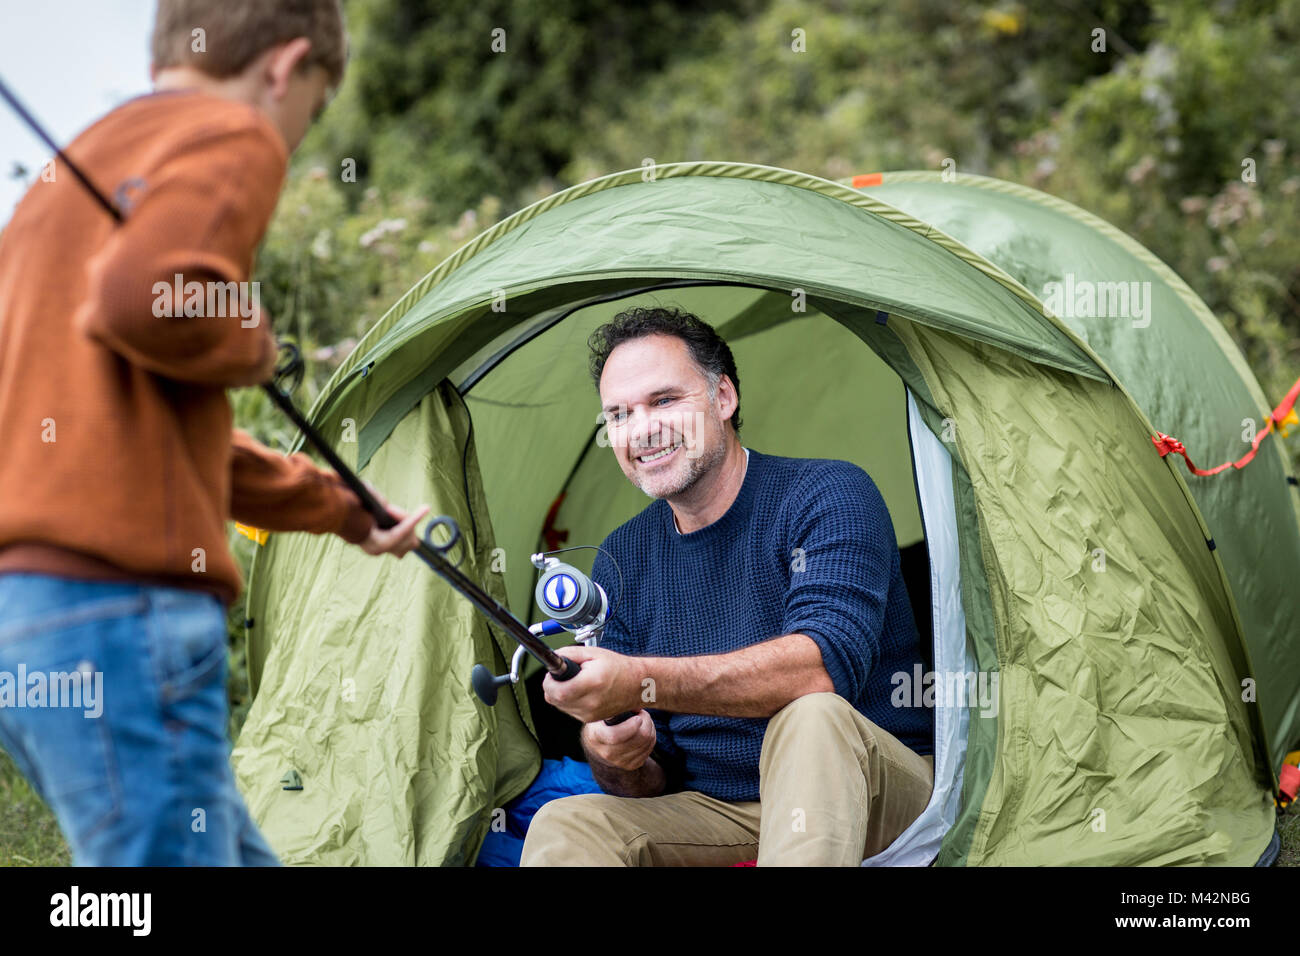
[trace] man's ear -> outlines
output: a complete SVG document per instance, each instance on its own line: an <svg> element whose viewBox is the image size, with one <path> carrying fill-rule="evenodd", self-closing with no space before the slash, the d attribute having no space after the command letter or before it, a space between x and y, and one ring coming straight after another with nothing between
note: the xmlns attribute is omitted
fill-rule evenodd
<svg viewBox="0 0 1300 956"><path fill-rule="evenodd" d="M264 73L268 91L274 99L281 99L286 95L292 76L311 49L311 41L305 37L298 37L270 49L265 56Z"/></svg>
<svg viewBox="0 0 1300 956"><path fill-rule="evenodd" d="M725 422L735 410L738 404L738 399L734 385L729 376L723 373L718 388L718 400L721 416Z"/></svg>

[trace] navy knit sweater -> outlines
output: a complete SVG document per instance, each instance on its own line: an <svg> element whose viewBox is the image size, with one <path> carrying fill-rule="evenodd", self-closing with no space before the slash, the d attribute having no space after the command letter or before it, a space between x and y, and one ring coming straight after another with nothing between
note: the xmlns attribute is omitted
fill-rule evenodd
<svg viewBox="0 0 1300 956"><path fill-rule="evenodd" d="M884 500L866 471L847 461L767 456L751 449L743 485L728 511L714 523L685 535L677 531L670 505L660 498L609 535L603 545L622 569L626 590L619 596L619 576L604 553L597 556L592 576L617 604L600 646L634 656L693 656L725 653L790 633L804 633L818 644L835 691L866 717L921 755L933 754L931 712L926 708L892 706L892 674L911 673L919 658L917 633L902 577L895 536ZM685 788L730 802L759 800L759 752L768 718L734 718L651 711L658 733L656 758L675 765Z"/></svg>

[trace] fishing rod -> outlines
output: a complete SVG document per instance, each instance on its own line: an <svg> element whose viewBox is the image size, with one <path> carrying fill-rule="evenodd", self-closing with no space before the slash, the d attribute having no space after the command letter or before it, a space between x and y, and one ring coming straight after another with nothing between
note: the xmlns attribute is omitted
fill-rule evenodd
<svg viewBox="0 0 1300 956"><path fill-rule="evenodd" d="M431 520L415 549L417 556L488 618L499 626L558 681L569 680L579 672L580 664L558 654L496 600L446 558L461 538L459 527L451 516L440 516ZM388 530L400 523L371 493L364 483L343 461L298 409L288 394L279 387L282 380L294 389L301 378L304 365L297 345L281 343L282 358L271 379L260 386L270 399L300 430L309 444L320 454L362 503L381 529ZM0 77L0 94L23 121L54 153L105 211L120 225L127 221L121 209L97 188L94 184L58 145ZM491 674L481 665L476 665L473 683L476 691L488 704L485 694L488 686L481 678L480 669L491 681ZM431 535L439 527L445 527L450 537L445 544L437 544Z"/></svg>

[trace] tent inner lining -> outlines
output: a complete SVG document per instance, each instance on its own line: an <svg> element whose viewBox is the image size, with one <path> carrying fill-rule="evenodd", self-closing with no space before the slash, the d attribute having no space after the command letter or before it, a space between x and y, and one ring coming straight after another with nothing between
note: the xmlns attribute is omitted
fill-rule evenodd
<svg viewBox="0 0 1300 956"><path fill-rule="evenodd" d="M650 503L626 478L609 450L590 447L600 435L599 397L588 376L586 341L593 329L631 305L678 306L720 329L735 354L741 386L742 444L773 455L851 460L869 473L886 499L908 579L919 583L913 604L927 601L924 536L908 431L907 391L896 371L843 322L814 308L796 313L788 292L750 286L690 283L630 296L617 296L570 311L561 322L548 317L545 329L514 338L514 348L499 340L461 368L473 385L464 396L474 418L474 432L492 524L503 554L511 610L527 622L538 616L531 594L536 575L527 556L551 546L593 545ZM542 538L544 519L558 500L551 529L565 538L550 546ZM565 557L588 571L595 552L578 550ZM489 356L495 363L489 371L477 373ZM919 627L926 616L924 605L916 610Z"/></svg>
<svg viewBox="0 0 1300 956"><path fill-rule="evenodd" d="M933 718L935 783L931 798L924 812L885 850L863 862L863 866L929 865L937 855L943 839L953 825L960 809L971 697L947 696L944 689L962 687L968 695L971 689L970 675L976 675L976 667L967 647L965 618L961 600L960 564L952 460L947 448L923 421L911 390L907 393L909 433L912 439L913 461L929 559L932 634L920 634L922 642L930 641L933 653L933 685L936 690Z"/></svg>

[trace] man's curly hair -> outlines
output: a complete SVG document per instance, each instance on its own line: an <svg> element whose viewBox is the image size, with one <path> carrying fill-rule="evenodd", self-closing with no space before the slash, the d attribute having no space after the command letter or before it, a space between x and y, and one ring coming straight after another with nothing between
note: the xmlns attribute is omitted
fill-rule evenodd
<svg viewBox="0 0 1300 956"><path fill-rule="evenodd" d="M722 375L729 377L736 391L737 406L729 419L737 434L741 428L739 379L734 357L725 340L709 325L693 314L676 308L646 307L633 307L615 315L612 320L596 329L589 338L591 376L597 387L609 356L619 344L647 336L659 334L677 337L685 343L691 356L708 380L713 395Z"/></svg>

